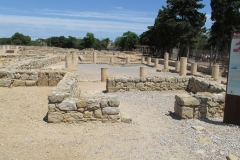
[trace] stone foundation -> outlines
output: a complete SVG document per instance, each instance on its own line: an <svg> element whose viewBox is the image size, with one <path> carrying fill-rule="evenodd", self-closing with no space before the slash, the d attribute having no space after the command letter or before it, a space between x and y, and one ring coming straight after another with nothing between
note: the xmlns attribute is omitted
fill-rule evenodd
<svg viewBox="0 0 240 160"><path fill-rule="evenodd" d="M31 71L12 71L0 70L0 87L10 87L29 86L56 86L60 80L64 77L67 72L68 71L56 70L45 70L37 71L39 70Z"/></svg>
<svg viewBox="0 0 240 160"><path fill-rule="evenodd" d="M173 77L167 76L163 77L159 77L155 76L157 77L150 77L146 78L142 77L141 78L137 77L109 77L107 80L107 90L108 92L129 91L153 91L172 90L184 90L186 89L189 82L189 77Z"/></svg>
<svg viewBox="0 0 240 160"><path fill-rule="evenodd" d="M48 106L48 122L53 123L58 123L62 122L71 123L77 123L91 121L109 122L113 123L118 122L131 123L132 119L125 113L120 113L120 107L119 109L120 102L117 96L111 95L84 95L80 96L80 90L78 74L76 73L72 73L68 72L63 79L59 82L57 86L53 88L51 93L48 96L49 103Z"/></svg>
<svg viewBox="0 0 240 160"><path fill-rule="evenodd" d="M174 112L182 119L189 119L196 118L194 119L206 118L223 117L224 112L225 100L225 92L220 93L216 94L217 93L201 92L203 93L200 92L193 95L176 95L175 98Z"/></svg>

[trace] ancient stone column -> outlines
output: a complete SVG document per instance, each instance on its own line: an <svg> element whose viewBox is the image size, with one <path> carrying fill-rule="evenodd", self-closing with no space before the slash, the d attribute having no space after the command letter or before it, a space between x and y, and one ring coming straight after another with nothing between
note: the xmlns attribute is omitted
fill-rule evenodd
<svg viewBox="0 0 240 160"><path fill-rule="evenodd" d="M144 64L145 62L145 57L142 57L141 59L141 63Z"/></svg>
<svg viewBox="0 0 240 160"><path fill-rule="evenodd" d="M110 57L110 64L114 64L114 57Z"/></svg>
<svg viewBox="0 0 240 160"><path fill-rule="evenodd" d="M108 76L108 68L101 68L101 82L106 82L106 80Z"/></svg>
<svg viewBox="0 0 240 160"><path fill-rule="evenodd" d="M186 76L187 70L187 58L185 57L181 57L180 60L180 70L179 75L182 76Z"/></svg>
<svg viewBox="0 0 240 160"><path fill-rule="evenodd" d="M148 57L148 61L147 65L151 65L151 57Z"/></svg>
<svg viewBox="0 0 240 160"><path fill-rule="evenodd" d="M16 46L16 50L19 50L19 46Z"/></svg>
<svg viewBox="0 0 240 160"><path fill-rule="evenodd" d="M78 64L78 57L76 53L74 52L72 52L72 60L75 68Z"/></svg>
<svg viewBox="0 0 240 160"><path fill-rule="evenodd" d="M197 63L192 63L191 66L191 74L193 74L193 75L197 73Z"/></svg>
<svg viewBox="0 0 240 160"><path fill-rule="evenodd" d="M164 55L164 69L168 69L168 65L169 53L166 52Z"/></svg>
<svg viewBox="0 0 240 160"><path fill-rule="evenodd" d="M158 68L159 64L159 59L156 58L155 61L155 68Z"/></svg>
<svg viewBox="0 0 240 160"><path fill-rule="evenodd" d="M212 78L215 78L213 79L217 81L219 77L219 65L213 65L212 68Z"/></svg>
<svg viewBox="0 0 240 160"><path fill-rule="evenodd" d="M72 65L73 67L72 62L72 58L71 54L67 55L65 57L65 67L68 69L72 69L73 68Z"/></svg>
<svg viewBox="0 0 240 160"><path fill-rule="evenodd" d="M7 47L7 50L11 49L10 48L9 44Z"/></svg>
<svg viewBox="0 0 240 160"><path fill-rule="evenodd" d="M5 45L4 47L3 45L3 51L7 50L6 49Z"/></svg>
<svg viewBox="0 0 240 160"><path fill-rule="evenodd" d="M180 61L176 61L175 64L175 71L179 72L180 70Z"/></svg>
<svg viewBox="0 0 240 160"><path fill-rule="evenodd" d="M95 52L93 52L93 63L96 64L97 62L97 53Z"/></svg>
<svg viewBox="0 0 240 160"><path fill-rule="evenodd" d="M145 67L140 67L140 77L146 77L147 75L147 68Z"/></svg>
<svg viewBox="0 0 240 160"><path fill-rule="evenodd" d="M126 64L129 64L130 62L130 58L128 56L126 59Z"/></svg>

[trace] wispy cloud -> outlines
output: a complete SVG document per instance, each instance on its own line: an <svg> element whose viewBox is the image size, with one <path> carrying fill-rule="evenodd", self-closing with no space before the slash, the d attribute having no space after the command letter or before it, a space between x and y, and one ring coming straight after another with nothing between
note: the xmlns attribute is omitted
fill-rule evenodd
<svg viewBox="0 0 240 160"><path fill-rule="evenodd" d="M116 9L120 9L120 10L124 8L122 7L113 7Z"/></svg>
<svg viewBox="0 0 240 160"><path fill-rule="evenodd" d="M145 30L146 30L146 24L142 23L132 23L122 22L108 21L98 20L100 21L92 20L80 20L74 19L54 18L45 17L27 16L6 15L0 15L0 25L9 25L24 26L28 26L32 28L39 28L44 29L51 28L49 29L69 30L73 30L77 31L78 30L92 32L90 31L111 32L124 32L128 30L131 30L137 32L141 32Z"/></svg>

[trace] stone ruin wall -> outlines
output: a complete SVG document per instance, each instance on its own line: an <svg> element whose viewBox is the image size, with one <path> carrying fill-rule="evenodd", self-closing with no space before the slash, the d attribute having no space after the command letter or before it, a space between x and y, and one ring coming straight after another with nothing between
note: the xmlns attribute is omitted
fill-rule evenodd
<svg viewBox="0 0 240 160"><path fill-rule="evenodd" d="M175 98L174 110L177 115L182 119L189 119L196 118L194 119L206 118L223 117L224 114L225 92L219 93L199 92L198 93L191 95L176 95Z"/></svg>
<svg viewBox="0 0 240 160"><path fill-rule="evenodd" d="M73 73L68 72L63 79L59 82L57 86L53 88L51 93L48 96L48 102L49 100L48 108L48 112L47 114L48 118L48 122L53 123L58 123L62 122L69 123L78 123L92 121L109 122L113 123L118 122L131 123L131 119L128 115L124 113L120 113L120 109L119 108L120 102L117 97L118 96L110 95L96 96L92 95L88 96L81 96L79 82L79 78L77 73Z"/></svg>
<svg viewBox="0 0 240 160"><path fill-rule="evenodd" d="M146 77L148 78L140 77L110 77L107 79L107 83L106 88L108 92L130 91L153 91L172 90L184 90L186 89L189 82L189 77L179 77L161 76L157 76L153 77Z"/></svg>
<svg viewBox="0 0 240 160"><path fill-rule="evenodd" d="M64 60L64 57L60 56L51 56L53 57L48 57L37 59L29 59L27 60L14 63L9 64L11 65L5 66L5 67L18 70L24 70L39 69L61 61Z"/></svg>
<svg viewBox="0 0 240 160"><path fill-rule="evenodd" d="M40 70L42 71L37 70L33 71L24 71L20 70L12 71L0 70L0 87L10 87L29 86L56 86L60 80L64 77L67 72L68 71L56 70Z"/></svg>
<svg viewBox="0 0 240 160"><path fill-rule="evenodd" d="M107 92L135 91L151 91L174 90L187 90L191 94L183 95L179 95L175 97L176 100L174 110L177 115L182 119L191 118L203 118L218 117L222 117L224 113L225 99L226 86L217 82L210 78L204 78L192 76L182 77L166 77L150 77L146 78L140 77L142 78L134 77L136 78L126 77L109 77L106 82Z"/></svg>

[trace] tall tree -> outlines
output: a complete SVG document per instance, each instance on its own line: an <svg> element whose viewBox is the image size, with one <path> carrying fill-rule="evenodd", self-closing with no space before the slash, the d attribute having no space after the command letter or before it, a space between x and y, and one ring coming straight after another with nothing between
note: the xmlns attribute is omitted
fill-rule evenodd
<svg viewBox="0 0 240 160"><path fill-rule="evenodd" d="M83 39L84 47L87 48L94 48L95 38L93 33L88 33L90 32L86 33L86 35Z"/></svg>
<svg viewBox="0 0 240 160"><path fill-rule="evenodd" d="M122 36L117 38L115 41L115 45L119 45L117 46L121 47L122 50L131 50L136 47L133 46L137 44L138 44L139 40L139 36L135 33L130 31L126 32L124 32Z"/></svg>
<svg viewBox="0 0 240 160"><path fill-rule="evenodd" d="M31 40L31 37L23 35L23 34L16 32L11 38L11 43L15 45L26 45L30 44Z"/></svg>
<svg viewBox="0 0 240 160"><path fill-rule="evenodd" d="M205 28L203 28L204 24L205 24L206 18L205 14L199 12L198 10L203 8L205 6L199 2L203 1L201 0L167 0L167 8L163 8L168 11L169 16L170 16L168 20L166 21L167 27L169 27L176 35L179 41L180 46L180 50L181 50L185 44L188 51L187 52L187 56L189 56L189 46L191 41L198 35L205 31Z"/></svg>
<svg viewBox="0 0 240 160"><path fill-rule="evenodd" d="M216 53L220 50L225 51L223 50L228 51L230 47L231 36L231 32L236 30L240 30L240 11L239 13L240 5L240 0L211 0L211 9L212 7L211 20L214 22L211 28L209 41L211 45L213 45L216 49Z"/></svg>

